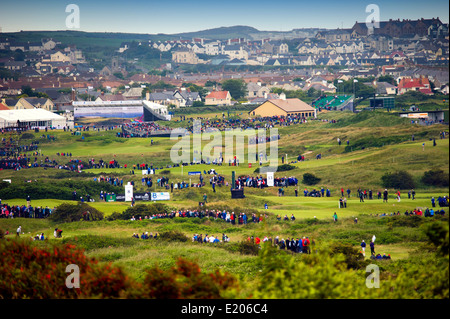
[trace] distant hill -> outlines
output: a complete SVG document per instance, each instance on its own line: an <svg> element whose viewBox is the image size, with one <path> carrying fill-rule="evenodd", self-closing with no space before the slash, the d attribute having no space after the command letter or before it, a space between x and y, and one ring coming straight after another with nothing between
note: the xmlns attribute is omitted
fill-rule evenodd
<svg viewBox="0 0 450 319"><path fill-rule="evenodd" d="M259 40L268 38L275 39L288 39L299 38L314 37L319 30L324 30L326 29L311 28L294 29L290 31L262 31L252 27L246 26L233 26L229 27L222 27L199 31L174 34L168 36L175 36L183 39L200 38L206 38L216 40L222 40L236 38L244 38L248 40Z"/></svg>
<svg viewBox="0 0 450 319"><path fill-rule="evenodd" d="M18 42L33 42L51 38L62 43L64 45L74 45L81 49L89 49L103 47L118 48L122 42L141 41L161 41L181 39L204 38L215 40L223 40L237 38L244 38L250 40L256 40L268 38L277 39L287 39L309 37L313 37L319 29L295 29L291 31L261 31L255 28L248 26L232 26L228 27L222 27L190 32L171 34L165 34L163 33L155 34L97 32L89 32L69 30L49 31L23 31L11 33L2 33L0 36L14 39Z"/></svg>
<svg viewBox="0 0 450 319"><path fill-rule="evenodd" d="M223 40L233 38L249 38L251 34L259 33L260 31L252 27L246 26L233 26L229 27L222 27L210 29L200 31L181 33L175 34L171 34L171 36L175 36L180 37L184 39L189 39L197 37L200 38L206 38L210 39Z"/></svg>

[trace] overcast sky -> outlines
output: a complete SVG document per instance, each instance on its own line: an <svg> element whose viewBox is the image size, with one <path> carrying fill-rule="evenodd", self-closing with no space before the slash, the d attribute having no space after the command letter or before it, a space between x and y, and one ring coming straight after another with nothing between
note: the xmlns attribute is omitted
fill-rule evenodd
<svg viewBox="0 0 450 319"><path fill-rule="evenodd" d="M175 33L195 31L225 26L242 25L250 26L263 31L289 31L296 28L318 27L323 28L351 28L356 21L364 22L371 12L366 12L367 5L376 4L379 8L380 20L429 18L438 17L446 24L449 20L449 0L386 0L372 1L350 0L346 1L326 0L315 1L291 0L282 1L266 0L177 0L173 1L111 0L71 0L67 1L55 0L0 0L0 27L3 32L14 32L22 30L69 30L65 19L72 13L66 13L66 6L73 3L78 6L80 13L80 31L143 33Z"/></svg>

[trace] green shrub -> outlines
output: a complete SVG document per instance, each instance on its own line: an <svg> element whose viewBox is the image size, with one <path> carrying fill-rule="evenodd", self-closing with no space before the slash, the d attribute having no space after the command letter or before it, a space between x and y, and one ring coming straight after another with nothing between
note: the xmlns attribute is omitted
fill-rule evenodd
<svg viewBox="0 0 450 319"><path fill-rule="evenodd" d="M148 270L143 283L141 287L132 292L127 298L160 299L218 299L227 298L225 299L235 298L239 290L238 280L233 276L227 273L222 273L218 270L211 273L205 273L201 271L197 263L180 258L177 262L176 265L168 270L162 270L157 265Z"/></svg>
<svg viewBox="0 0 450 319"><path fill-rule="evenodd" d="M194 101L192 106L195 107L201 107L205 106L204 102L200 101Z"/></svg>
<svg viewBox="0 0 450 319"><path fill-rule="evenodd" d="M415 184L413 179L412 177L408 172L404 171L397 171L399 172L391 173L387 173L385 174L381 177L382 185L387 188L402 189L411 189L415 188Z"/></svg>
<svg viewBox="0 0 450 319"><path fill-rule="evenodd" d="M448 223L444 224L442 223L434 222L429 225L428 224L425 230L425 234L426 234L429 240L437 249L439 254L445 256L449 256L449 227Z"/></svg>
<svg viewBox="0 0 450 319"><path fill-rule="evenodd" d="M288 164L283 164L279 166L278 165L277 172L280 172L292 170L296 168L295 166Z"/></svg>
<svg viewBox="0 0 450 319"><path fill-rule="evenodd" d="M361 269L367 266L370 261L365 261L365 257L362 254L354 245L347 243L334 243L331 247L331 255L338 254L343 254L345 258L345 262L348 269Z"/></svg>
<svg viewBox="0 0 450 319"><path fill-rule="evenodd" d="M355 271L347 271L347 265L344 261L345 257L341 254L331 254L330 251L319 249L318 253L308 255L304 254L300 256L297 254L281 254L274 248L268 247L264 247L259 257L261 262L262 270L258 277L257 286L254 288L252 296L257 299L327 299L368 298L374 293L376 289L367 289L364 283Z"/></svg>
<svg viewBox="0 0 450 319"><path fill-rule="evenodd" d="M185 242L189 239L188 238L186 235L179 231L173 230L169 231L160 233L159 237L161 240L168 241Z"/></svg>
<svg viewBox="0 0 450 319"><path fill-rule="evenodd" d="M314 174L309 173L305 173L304 175L303 173L303 178L302 183L308 185L315 185L320 182L321 178L316 177Z"/></svg>
<svg viewBox="0 0 450 319"><path fill-rule="evenodd" d="M30 133L23 133L20 137L20 139L33 139L35 138L34 134Z"/></svg>
<svg viewBox="0 0 450 319"><path fill-rule="evenodd" d="M259 246L251 242L247 241L240 241L242 242L235 243L231 243L225 246L224 247L229 251L235 253L239 253L243 255L252 255L256 256L258 255L260 250Z"/></svg>
<svg viewBox="0 0 450 319"><path fill-rule="evenodd" d="M437 169L431 169L433 170L426 171L422 177L421 180L423 184L430 186L435 186L448 187L449 185L449 176L448 172L447 175L443 170Z"/></svg>
<svg viewBox="0 0 450 319"><path fill-rule="evenodd" d="M58 245L48 248L41 248L39 243L12 240L8 241L0 241L0 252L2 259L0 266L0 299L53 299L120 298L126 290L132 288L132 282L123 272L120 268L99 264L97 260L86 256L82 251L70 245ZM78 266L80 273L80 289L68 289L66 281L69 275L66 271L66 267L72 264Z"/></svg>
<svg viewBox="0 0 450 319"><path fill-rule="evenodd" d="M49 219L55 222L61 222L63 223L84 220L87 221L95 221L103 219L103 213L85 203L72 204L68 203L63 203L58 206L54 209L49 217Z"/></svg>
<svg viewBox="0 0 450 319"><path fill-rule="evenodd" d="M167 205L160 203L154 203L150 204L138 204L132 207L127 208L124 212L120 213L114 213L109 216L108 220L113 220L117 219L124 220L130 220L133 216L137 219L141 218L143 219L147 216L151 216L154 214L162 214L169 213L170 209Z"/></svg>
<svg viewBox="0 0 450 319"><path fill-rule="evenodd" d="M285 164L278 166L276 169L272 167L266 167L264 168L269 168L269 171L274 171L278 172L289 171L295 169L296 167L292 165L288 164ZM256 168L254 171L254 173L259 174L260 172L260 168Z"/></svg>

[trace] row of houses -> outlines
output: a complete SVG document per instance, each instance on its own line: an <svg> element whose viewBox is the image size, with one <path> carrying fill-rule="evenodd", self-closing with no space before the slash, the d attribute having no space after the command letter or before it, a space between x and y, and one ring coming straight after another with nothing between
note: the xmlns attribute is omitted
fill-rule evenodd
<svg viewBox="0 0 450 319"><path fill-rule="evenodd" d="M1 101L1 106L2 110L14 110L35 109L44 109L48 111L55 111L55 106L52 100L47 98L23 97L19 99L7 98L3 98Z"/></svg>
<svg viewBox="0 0 450 319"><path fill-rule="evenodd" d="M5 58L0 61L0 66L8 70L25 75L29 77L35 76L39 76L47 74L53 74L70 75L77 71L80 72L93 72L93 69L87 66L86 61L81 50L79 50L74 47L67 47L60 50L45 50L34 52L26 57L23 61L17 61L11 58Z"/></svg>
<svg viewBox="0 0 450 319"><path fill-rule="evenodd" d="M425 19L423 18L415 20L407 19L390 19L387 21L373 21L373 23L361 22L356 21L352 28L345 29L323 30L316 33L316 38L325 40L328 42L345 41L360 38L374 34L400 38L404 36L412 36L416 35L421 36L428 36L434 38L445 38L448 34L448 24L443 24L438 17L433 19Z"/></svg>
<svg viewBox="0 0 450 319"><path fill-rule="evenodd" d="M195 38L191 40L180 40L158 41L154 42L150 40L148 42L148 46L161 51L162 52L174 51L186 49L198 54L204 54L213 56L216 55L230 54L234 51L245 51L249 55L261 53L270 54L287 54L289 51L289 46L285 41L265 39L258 41L248 41L243 38L231 39L225 40L225 41L199 38ZM120 53L124 52L130 47L130 43L122 43L118 51ZM139 45L143 45L142 41Z"/></svg>
<svg viewBox="0 0 450 319"><path fill-rule="evenodd" d="M51 39L43 39L39 42L35 41L19 42L13 38L0 36L0 50L18 51L27 52L36 52L54 49L59 43Z"/></svg>
<svg viewBox="0 0 450 319"><path fill-rule="evenodd" d="M391 64L396 61L408 59L418 64L444 64L448 63L448 57L449 47L439 40L440 41L432 43L425 41L417 41L398 47L391 44L387 45L385 51L366 49L364 42L354 42L320 43L306 42L298 46L298 55L287 54L267 55L252 55L241 46L236 45L228 51L223 51L224 54L219 55L206 59L202 59L192 50L185 48L172 52L172 62L182 64L200 64L223 65L261 65L272 66L295 65L307 66L320 65L380 65Z"/></svg>

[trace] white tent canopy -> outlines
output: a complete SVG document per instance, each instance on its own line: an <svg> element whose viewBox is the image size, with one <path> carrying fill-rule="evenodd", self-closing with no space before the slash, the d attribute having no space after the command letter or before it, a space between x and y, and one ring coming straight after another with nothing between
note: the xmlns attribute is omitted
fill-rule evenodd
<svg viewBox="0 0 450 319"><path fill-rule="evenodd" d="M66 124L66 118L64 117L46 110L37 108L35 109L6 110L0 111L0 128L11 126L16 126L18 121L24 125L33 128L37 127L42 128L48 127L63 128Z"/></svg>

